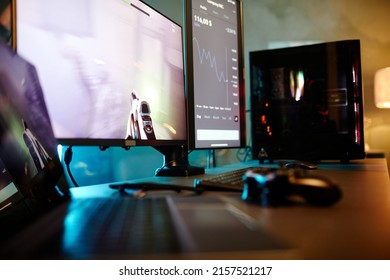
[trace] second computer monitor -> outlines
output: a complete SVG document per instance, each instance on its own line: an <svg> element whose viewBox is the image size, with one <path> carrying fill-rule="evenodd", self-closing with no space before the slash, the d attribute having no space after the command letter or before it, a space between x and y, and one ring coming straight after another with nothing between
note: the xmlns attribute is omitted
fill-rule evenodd
<svg viewBox="0 0 390 280"><path fill-rule="evenodd" d="M186 75L187 80L189 137L189 147L193 149L222 148L241 147L245 145L245 106L243 74L242 35L241 23L242 17L242 3L238 0L184 0L185 13L186 51L187 70Z"/></svg>

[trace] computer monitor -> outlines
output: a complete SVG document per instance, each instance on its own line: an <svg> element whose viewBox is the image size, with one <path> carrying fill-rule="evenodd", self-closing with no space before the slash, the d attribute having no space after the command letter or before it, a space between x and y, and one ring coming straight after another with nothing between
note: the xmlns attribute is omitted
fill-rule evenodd
<svg viewBox="0 0 390 280"><path fill-rule="evenodd" d="M363 98L361 73L360 40L345 40L343 41L329 42L285 48L255 51L250 52L250 96L251 100L253 156L265 159L290 159L311 161L332 160L338 160L346 162L353 159L365 158L364 145L363 120Z"/></svg>
<svg viewBox="0 0 390 280"><path fill-rule="evenodd" d="M182 156L187 157L187 136L182 27L140 0L125 1L121 0L73 0L67 1L33 0L19 0L15 2L16 34L15 46L18 53L30 61L37 67L55 136L60 144L69 145L90 145L103 147L116 146L152 146L164 154L166 162L164 170L173 165L187 165L188 157L182 160Z"/></svg>
<svg viewBox="0 0 390 280"><path fill-rule="evenodd" d="M245 120L245 97L243 71L242 6L241 0L184 0L186 44L186 81L188 100L189 144L190 149L238 148L246 145Z"/></svg>

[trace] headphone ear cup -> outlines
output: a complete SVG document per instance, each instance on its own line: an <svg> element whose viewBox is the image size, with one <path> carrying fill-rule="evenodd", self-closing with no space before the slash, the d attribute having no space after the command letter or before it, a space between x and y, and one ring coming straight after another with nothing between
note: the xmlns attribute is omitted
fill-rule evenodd
<svg viewBox="0 0 390 280"><path fill-rule="evenodd" d="M281 168L280 169L262 173L257 173L253 171L249 171L243 176L244 186L241 198L245 201L256 203L262 206L270 206L289 205L304 200L306 203L318 206L329 206L339 201L342 196L341 191L337 184L325 178L308 174L304 174L298 170Z"/></svg>
<svg viewBox="0 0 390 280"><path fill-rule="evenodd" d="M244 185L243 189L242 196L241 195L242 200L250 202L255 202L257 201L260 194L258 189L257 182L255 178L250 176L245 176L244 179Z"/></svg>
<svg viewBox="0 0 390 280"><path fill-rule="evenodd" d="M288 189L286 184L286 180L285 176L279 177L273 177L271 179L260 174L253 173L245 174L244 181L244 186L242 194L242 198L244 201L256 203L262 206L276 206L285 203L288 196Z"/></svg>
<svg viewBox="0 0 390 280"><path fill-rule="evenodd" d="M306 203L318 206L330 206L334 204L341 199L342 193L338 186L329 184L325 187L303 184L293 186L294 193L300 196L304 199Z"/></svg>

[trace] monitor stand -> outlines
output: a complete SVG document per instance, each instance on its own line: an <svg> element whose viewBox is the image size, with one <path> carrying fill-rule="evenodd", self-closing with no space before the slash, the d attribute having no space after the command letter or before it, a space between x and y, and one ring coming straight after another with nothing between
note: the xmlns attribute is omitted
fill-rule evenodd
<svg viewBox="0 0 390 280"><path fill-rule="evenodd" d="M181 145L179 146L155 146L154 148L158 151L163 154L164 158L164 162L163 166L157 169L155 175L158 176L190 176L204 174L205 172L204 168L200 167L190 166L188 158L188 146Z"/></svg>

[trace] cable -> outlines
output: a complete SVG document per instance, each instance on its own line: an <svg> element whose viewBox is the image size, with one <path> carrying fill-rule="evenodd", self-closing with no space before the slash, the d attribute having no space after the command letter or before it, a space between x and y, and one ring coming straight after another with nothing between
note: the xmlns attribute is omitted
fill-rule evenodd
<svg viewBox="0 0 390 280"><path fill-rule="evenodd" d="M207 163L207 168L216 167L216 162L215 151L214 149L210 149L208 150Z"/></svg>
<svg viewBox="0 0 390 280"><path fill-rule="evenodd" d="M72 160L73 153L72 150L72 146L69 146L65 152L64 159L65 164L67 168L68 174L75 187L78 187L78 185L74 178L70 169L70 163Z"/></svg>
<svg viewBox="0 0 390 280"><path fill-rule="evenodd" d="M242 149L238 149L236 155L237 159L242 162L246 162L251 155L252 153L252 148L250 146L246 146L246 147Z"/></svg>

